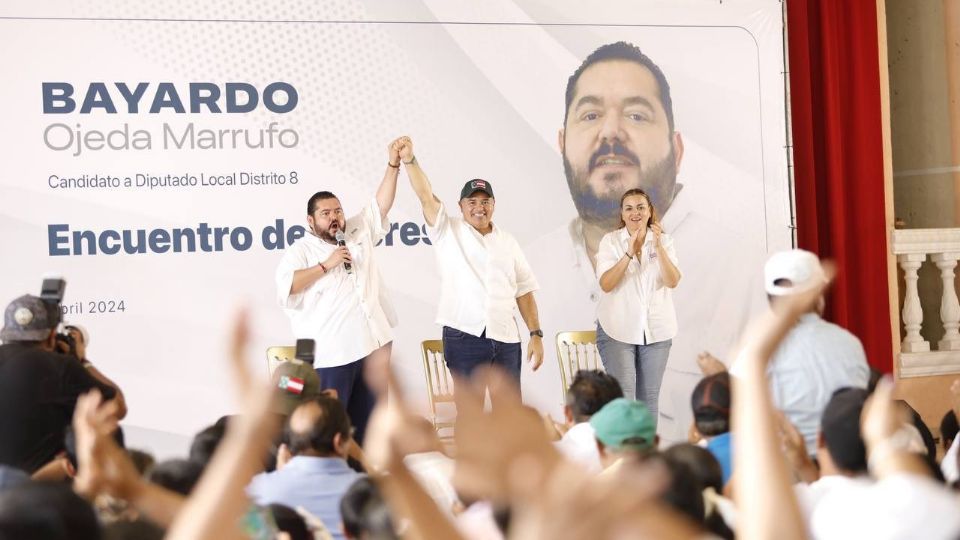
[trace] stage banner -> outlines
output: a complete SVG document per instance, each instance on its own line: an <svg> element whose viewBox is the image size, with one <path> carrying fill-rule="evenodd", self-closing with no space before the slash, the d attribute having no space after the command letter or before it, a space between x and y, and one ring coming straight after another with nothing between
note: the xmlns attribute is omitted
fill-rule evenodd
<svg viewBox="0 0 960 540"><path fill-rule="evenodd" d="M90 359L125 389L131 409L125 425L184 437L236 409L226 368L225 341L235 306L249 304L255 325L251 361L267 373L266 347L293 344L295 337L276 296L274 273L285 249L306 233L306 200L320 189L335 192L349 217L369 204L385 170L391 139L410 135L417 157L450 215L459 215L458 192L469 178L486 178L496 191L495 225L515 235L540 283L536 292L547 358L539 371L522 366L524 401L559 420L563 402L555 342L557 332L595 329L599 289L594 266L600 237L618 227L620 194L629 187L647 188L676 247L682 279L673 295L678 321L660 399L660 431L669 440L684 439L690 420L689 392L700 377L695 360L702 350L727 360L747 319L766 304L760 274L765 254L791 245L781 3L768 0L621 0L598 3L564 1L368 0L186 3L163 0L146 3L80 1L67 3L11 1L0 6L0 68L5 75L0 90L0 240L3 250L2 304L24 293L37 294L46 273L66 277L65 319L88 327ZM409 395L426 411L427 395L420 343L441 336L435 320L439 290L437 262L418 202L403 170L388 232L375 252L388 296L398 315L392 361ZM596 51L602 61L579 73L579 66ZM597 164L602 155L616 155L623 163ZM621 59L639 50L644 62ZM526 328L517 316L526 356Z"/></svg>

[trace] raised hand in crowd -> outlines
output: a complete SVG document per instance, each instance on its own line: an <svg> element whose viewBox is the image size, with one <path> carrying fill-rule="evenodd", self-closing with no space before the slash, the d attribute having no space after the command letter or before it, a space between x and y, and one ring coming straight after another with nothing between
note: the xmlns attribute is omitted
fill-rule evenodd
<svg viewBox="0 0 960 540"><path fill-rule="evenodd" d="M593 476L578 465L563 459L551 444L537 413L523 404L513 381L508 375L495 369L481 369L472 380L458 380L458 414L455 434L458 450L454 481L458 492L511 507L510 537L563 539L628 537L677 538L693 538L703 535L701 531L655 500L667 483L666 474L659 464L630 464L614 475ZM482 409L483 388L490 388L493 409L488 413Z"/></svg>
<svg viewBox="0 0 960 540"><path fill-rule="evenodd" d="M245 539L250 537L241 527L241 519L250 509L250 503L244 491L251 479L262 467L263 459L279 428L276 416L272 411L273 391L271 386L255 377L248 366L246 352L249 342L249 325L247 311L241 311L236 315L229 347L229 361L234 387L241 403L241 413L229 422L226 433L194 490L169 529L167 539Z"/></svg>
<svg viewBox="0 0 960 540"><path fill-rule="evenodd" d="M74 481L74 491L92 501L105 495L128 503L155 523L166 528L171 523L183 504L184 499L181 495L149 482L142 477L127 453L118 446L112 435L117 428L117 405L115 399L104 403L99 392L94 390L79 398L75 410L73 424L76 439L77 471Z"/></svg>
<svg viewBox="0 0 960 540"><path fill-rule="evenodd" d="M697 356L697 364L702 374L706 377L727 371L727 367L724 363L707 351L704 351Z"/></svg>
<svg viewBox="0 0 960 540"><path fill-rule="evenodd" d="M812 483L819 478L819 470L808 454L803 436L781 411L776 411L777 426L782 450L793 473L796 480L806 483Z"/></svg>
<svg viewBox="0 0 960 540"><path fill-rule="evenodd" d="M514 380L499 370L481 369L469 380L457 379L456 386L457 417L455 431L455 440L458 451L454 483L458 490L472 498L489 499L499 504L535 496L539 485L546 481L545 476L561 462L561 456L550 443L539 415L533 409L523 406ZM534 463L520 475L526 478L523 482L513 482L516 466L521 463ZM484 387L488 387L493 407L490 412L483 411Z"/></svg>
<svg viewBox="0 0 960 540"><path fill-rule="evenodd" d="M134 469L133 479L129 474L130 469L113 459L115 443L111 444L110 434L118 428L117 407L114 402L103 403L101 394L96 389L78 398L74 411L73 426L75 434L78 471L74 479L74 488L77 493L92 499L102 492L125 498L138 475Z"/></svg>
<svg viewBox="0 0 960 540"><path fill-rule="evenodd" d="M442 511L404 463L404 457L412 453L420 452L434 434L424 433L424 423L410 410L390 369L389 361L384 358L367 364L365 374L368 384L377 396L377 404L370 417L363 449L374 472L387 474L376 477L396 522L403 518L409 521L411 537L425 539L441 538L455 540L463 537L449 518L447 512Z"/></svg>
<svg viewBox="0 0 960 540"><path fill-rule="evenodd" d="M902 473L929 476L930 470L919 455L909 450L909 443L912 439L909 430L910 420L906 412L893 398L893 381L884 377L877 385L873 393L864 404L861 420L862 435L867 448L868 462L872 474L879 479L898 473Z"/></svg>
<svg viewBox="0 0 960 540"><path fill-rule="evenodd" d="M732 421L736 443L734 450L734 491L739 511L737 536L746 540L771 538L792 539L806 538L805 525L795 496L787 463L783 455L775 411L766 377L767 364L783 338L800 316L814 306L827 286L834 273L832 264L824 264L825 281L802 293L786 296L769 312L752 324L745 337L739 360L744 369L741 376L734 378Z"/></svg>

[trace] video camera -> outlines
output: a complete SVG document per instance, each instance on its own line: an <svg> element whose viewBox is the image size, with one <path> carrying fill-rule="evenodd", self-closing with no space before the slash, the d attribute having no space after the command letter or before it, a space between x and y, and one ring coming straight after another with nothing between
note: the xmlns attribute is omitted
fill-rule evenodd
<svg viewBox="0 0 960 540"><path fill-rule="evenodd" d="M41 290L39 297L44 303L47 309L48 315L48 320L57 328L62 321L62 314L61 305L64 297L66 285L66 281L61 278L47 278L42 281ZM67 332L58 332L56 335L55 351L77 356L76 340Z"/></svg>

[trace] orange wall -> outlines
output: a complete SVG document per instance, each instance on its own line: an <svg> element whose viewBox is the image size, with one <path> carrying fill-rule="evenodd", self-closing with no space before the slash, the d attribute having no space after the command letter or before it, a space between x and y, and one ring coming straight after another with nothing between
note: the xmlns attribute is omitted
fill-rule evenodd
<svg viewBox="0 0 960 540"><path fill-rule="evenodd" d="M896 392L897 397L906 401L920 414L927 425L935 434L939 433L939 423L945 413L950 409L949 388L953 380L960 378L960 375L945 375L942 376L918 377L898 380Z"/></svg>

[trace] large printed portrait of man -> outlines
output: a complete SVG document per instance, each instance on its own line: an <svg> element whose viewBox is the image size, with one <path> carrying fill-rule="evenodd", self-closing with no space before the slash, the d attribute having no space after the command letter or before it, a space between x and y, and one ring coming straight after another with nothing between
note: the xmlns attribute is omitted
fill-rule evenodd
<svg viewBox="0 0 960 540"><path fill-rule="evenodd" d="M565 115L557 136L567 187L578 214L563 231L552 234L542 245L556 265L541 281L543 290L559 291L553 304L544 309L558 330L595 329L596 304L602 293L596 275L596 253L603 235L620 227L620 198L627 189L640 188L650 195L665 231L673 236L683 278L673 293L679 329L671 350L660 393L658 429L662 439L669 442L685 441L692 417L689 397L701 374L695 360L703 350L725 359L734 349L749 316L764 307L762 288L758 278L765 254L715 218L698 212L689 202L699 196L681 182L685 140L676 124L668 75L633 43L617 42L601 46L591 53L570 77L565 90ZM739 196L731 189L726 198L710 202L721 206Z"/></svg>

